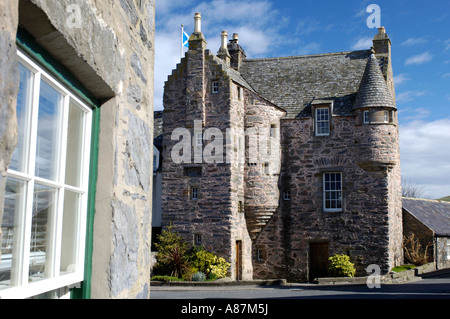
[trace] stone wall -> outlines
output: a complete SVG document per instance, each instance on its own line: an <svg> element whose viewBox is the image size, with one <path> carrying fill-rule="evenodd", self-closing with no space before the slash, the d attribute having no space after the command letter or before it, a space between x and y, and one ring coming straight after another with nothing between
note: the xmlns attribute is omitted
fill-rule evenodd
<svg viewBox="0 0 450 319"><path fill-rule="evenodd" d="M87 0L22 0L19 8L20 24L34 37L35 41L72 73L101 103L98 174L93 237L93 251L90 298L149 298L152 189L153 93L154 49L154 0L91 1ZM2 58L0 68L6 61L10 66L14 66L14 30L17 26L16 13L18 1L9 1L0 5L2 14L7 17L2 20L12 23L2 27L0 38ZM8 78L8 106L2 104L0 111L7 115L0 131L0 137L6 136L8 144L5 150L11 149L14 145L13 97L17 92L17 75L14 69L2 69L2 74ZM0 151L6 155L0 162L7 164L8 152ZM8 61L4 59L6 51L4 44L8 49Z"/></svg>
<svg viewBox="0 0 450 319"><path fill-rule="evenodd" d="M16 62L16 48L15 41L18 22L18 1L0 2L0 17L2 21L0 28L0 72L1 76L0 85L0 222L3 218L5 189L6 179L6 172L17 142L16 96L18 92L19 78L18 68ZM1 228L0 230L0 243L1 241Z"/></svg>
<svg viewBox="0 0 450 319"><path fill-rule="evenodd" d="M322 137L314 136L312 119L284 120L282 124L282 169L280 181L280 190L289 188L291 195L290 201L280 200L280 209L258 238L255 244L264 250L267 257L263 262L255 262L255 278L269 278L278 273L283 272L286 278L296 280L308 280L309 244L315 242L328 242L330 256L336 254L349 254L357 269L359 275L366 275L364 269L370 264L378 264L384 273L388 272L394 263L389 242L391 222L396 229L394 236L398 237L398 230L401 225L401 209L398 198L392 199L399 193L390 191L390 183L399 178L398 174L392 175L387 168L364 170L358 163L358 154L364 146L359 143L357 131L372 130L372 126L359 127L355 117L335 116L333 120L331 136ZM322 177L324 172L342 172L343 180L343 212L323 212L323 184ZM389 141L394 149L398 145L396 141ZM386 129L396 129L396 125L387 125ZM395 163L399 164L399 155L395 154ZM396 237L396 254L400 247ZM400 262L401 256L396 256L396 263ZM389 220L394 214L396 219ZM379 135L382 141L384 135Z"/></svg>

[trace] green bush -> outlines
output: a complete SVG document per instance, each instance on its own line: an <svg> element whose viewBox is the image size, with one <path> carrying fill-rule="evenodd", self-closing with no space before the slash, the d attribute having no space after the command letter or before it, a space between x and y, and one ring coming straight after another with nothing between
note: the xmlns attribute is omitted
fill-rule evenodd
<svg viewBox="0 0 450 319"><path fill-rule="evenodd" d="M150 279L153 281L163 281L167 282L172 281L181 281L183 280L177 277L169 276L160 276L156 275L158 276L154 276Z"/></svg>
<svg viewBox="0 0 450 319"><path fill-rule="evenodd" d="M331 276L336 277L354 277L356 271L354 265L350 260L350 257L344 254L340 255L337 254L329 258L330 263L329 266L329 272Z"/></svg>
<svg viewBox="0 0 450 319"><path fill-rule="evenodd" d="M218 256L203 249L197 251L193 254L191 258L192 264L198 271L204 273L208 278L213 279L217 279L221 278L226 277L230 264L226 262L224 258Z"/></svg>
<svg viewBox="0 0 450 319"><path fill-rule="evenodd" d="M182 240L182 237L172 231L173 226L171 225L164 230L162 232L158 237L159 242L154 244L158 250L156 257L156 263L153 269L155 275L171 276L178 277L183 277L184 274L189 271L190 267L189 257L187 253L188 249L188 244Z"/></svg>
<svg viewBox="0 0 450 319"><path fill-rule="evenodd" d="M171 224L157 237L158 241L154 246L157 248L156 261L152 271L154 278L178 278L178 280L186 280L186 281L203 279L198 273L202 273L204 277L203 280L213 280L226 277L230 264L225 261L225 259L205 250L203 247L194 246L189 249L189 244L184 241L181 236L173 231L173 227Z"/></svg>
<svg viewBox="0 0 450 319"><path fill-rule="evenodd" d="M201 282L206 280L206 275L204 273L200 272L196 272L192 277L192 281L196 281Z"/></svg>

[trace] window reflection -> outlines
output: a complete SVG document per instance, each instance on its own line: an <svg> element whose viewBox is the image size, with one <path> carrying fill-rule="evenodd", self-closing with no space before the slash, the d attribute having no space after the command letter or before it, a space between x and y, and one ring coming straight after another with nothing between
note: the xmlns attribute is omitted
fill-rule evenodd
<svg viewBox="0 0 450 319"><path fill-rule="evenodd" d="M39 110L37 134L35 174L36 176L51 180L56 180L59 165L57 158L59 150L60 126L62 95L47 83L48 82L42 81L40 87Z"/></svg>

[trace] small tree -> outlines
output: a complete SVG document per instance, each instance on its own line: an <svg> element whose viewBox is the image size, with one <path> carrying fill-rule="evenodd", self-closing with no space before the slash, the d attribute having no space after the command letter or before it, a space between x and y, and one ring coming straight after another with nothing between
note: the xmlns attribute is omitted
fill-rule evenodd
<svg viewBox="0 0 450 319"><path fill-rule="evenodd" d="M164 230L162 232L158 237L159 242L154 244L158 251L156 255L156 263L153 270L154 274L159 275L165 275L178 277L182 277L185 272L189 270L190 264L187 254L188 247L188 243L184 242L180 235L172 231L173 226L171 225Z"/></svg>
<svg viewBox="0 0 450 319"><path fill-rule="evenodd" d="M403 244L404 254L405 261L414 265L419 266L424 264L428 262L428 248L432 245L429 242L424 249L423 249L418 238L417 240L412 232L409 236L404 236Z"/></svg>

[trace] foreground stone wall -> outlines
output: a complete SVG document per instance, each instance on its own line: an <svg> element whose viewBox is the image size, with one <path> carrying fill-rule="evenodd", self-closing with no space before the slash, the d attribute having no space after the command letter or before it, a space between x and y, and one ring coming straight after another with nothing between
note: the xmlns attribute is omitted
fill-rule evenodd
<svg viewBox="0 0 450 319"><path fill-rule="evenodd" d="M149 298L152 189L152 170L154 51L154 0L91 1L87 0L27 0L19 1L13 0L0 3L3 24L0 33L0 69L2 76L0 91L1 102L0 111L1 120L0 133L0 199L4 196L4 172L15 144L16 124L14 118L15 97L17 93L18 77L15 67L15 32L18 24L17 8L19 4L20 24L34 37L35 41L69 70L101 103L98 176L93 237L93 252L91 284L88 288L90 298ZM0 212L4 211L0 201Z"/></svg>
<svg viewBox="0 0 450 319"><path fill-rule="evenodd" d="M0 18L2 22L0 28L0 73L1 77L0 82L0 222L3 218L5 189L6 179L6 172L17 142L16 98L18 93L19 77L18 68L16 62L16 47L15 42L18 20L18 1L0 2ZM1 240L1 228L0 230L0 242Z"/></svg>

